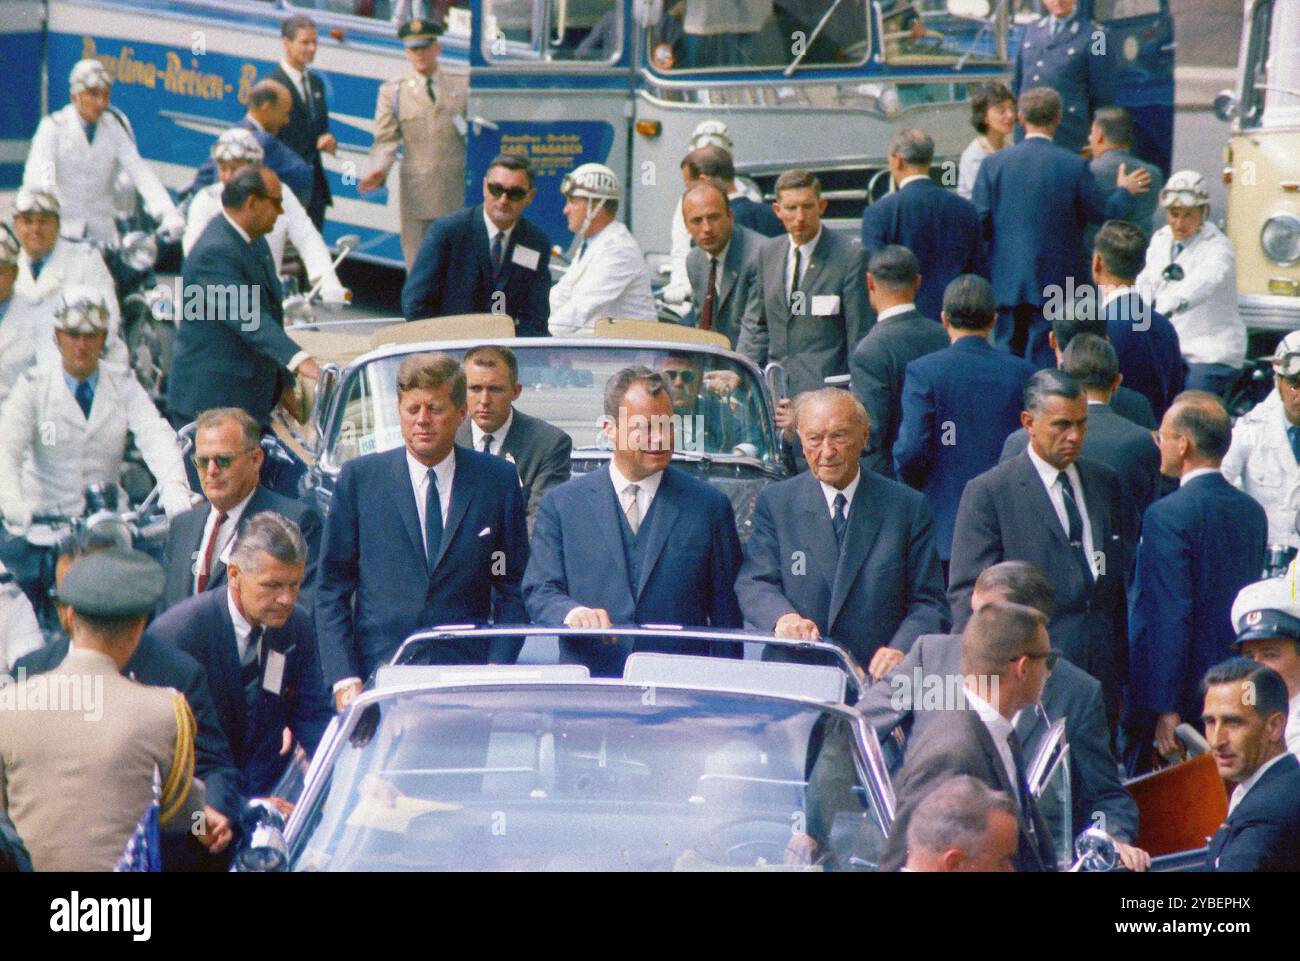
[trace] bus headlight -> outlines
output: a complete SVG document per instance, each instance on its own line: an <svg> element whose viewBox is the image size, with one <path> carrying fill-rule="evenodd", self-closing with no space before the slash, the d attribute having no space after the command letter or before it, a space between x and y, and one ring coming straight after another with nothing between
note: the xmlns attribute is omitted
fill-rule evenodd
<svg viewBox="0 0 1300 961"><path fill-rule="evenodd" d="M1265 254L1272 260L1283 265L1289 265L1300 261L1300 217L1286 213L1272 216L1265 222L1261 231L1260 242Z"/></svg>

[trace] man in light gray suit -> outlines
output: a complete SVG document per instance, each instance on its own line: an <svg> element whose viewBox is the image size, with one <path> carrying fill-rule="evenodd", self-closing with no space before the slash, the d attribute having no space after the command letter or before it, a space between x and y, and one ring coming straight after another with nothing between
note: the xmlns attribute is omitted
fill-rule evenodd
<svg viewBox="0 0 1300 961"><path fill-rule="evenodd" d="M760 365L775 361L785 365L789 397L823 387L825 376L849 374L849 359L857 343L874 322L865 288L866 260L864 252L852 239L824 228L820 220L827 206L818 179L808 171L796 169L784 172L776 181L774 210L786 228L787 236L765 240L753 268L759 281L750 286L737 349ZM782 410L788 419L789 403Z"/></svg>
<svg viewBox="0 0 1300 961"><path fill-rule="evenodd" d="M505 346L486 345L468 350L462 363L467 382L468 416L457 431L456 444L502 457L512 462L517 469L527 512L527 523L530 537L542 496L551 488L570 479L572 440L565 431L516 409L513 404L523 390L518 378L518 364L514 353Z"/></svg>
<svg viewBox="0 0 1300 961"><path fill-rule="evenodd" d="M1064 718L1070 751L1070 770L1073 786L1071 820L1074 834L1097 823L1120 842L1119 851L1124 865L1132 870L1145 870L1150 860L1147 853L1130 845L1138 830L1138 808L1120 780L1116 758L1111 749L1100 683L1064 658L1051 671L1043 691L1040 710L1025 709L1017 716L1014 727L1027 759L1035 757L1051 723ZM897 668L866 690L856 706L884 743L896 729L906 729L909 743L922 736L932 722L945 720L951 713L941 710L926 710L901 693L916 690L918 677L924 692L927 677L947 678L962 675L962 640L960 634L929 634L919 637ZM1050 620L1054 606L1054 590L1038 568L1023 561L1005 561L985 569L977 579L971 602L975 611L996 600L1033 607ZM1056 832L1055 819L1045 810L1044 815Z"/></svg>
<svg viewBox="0 0 1300 961"><path fill-rule="evenodd" d="M1131 213L1127 220L1137 225L1149 238L1152 233L1154 218L1160 193L1164 183L1163 175L1158 167L1142 160L1131 153L1134 125L1132 117L1125 108L1112 106L1100 109L1094 114L1089 137L1089 146L1092 158L1089 168L1098 186L1105 192L1115 188L1120 165L1131 171L1138 167L1145 169L1151 177L1150 189L1145 193L1135 196ZM1085 248L1091 252L1100 224L1088 224L1085 233Z"/></svg>
<svg viewBox="0 0 1300 961"><path fill-rule="evenodd" d="M749 269L764 238L750 229L735 225L726 189L718 180L700 179L683 195L682 208L685 225L695 244L687 256L686 267L691 287L697 327L721 332L734 347L739 336L742 317L755 276Z"/></svg>

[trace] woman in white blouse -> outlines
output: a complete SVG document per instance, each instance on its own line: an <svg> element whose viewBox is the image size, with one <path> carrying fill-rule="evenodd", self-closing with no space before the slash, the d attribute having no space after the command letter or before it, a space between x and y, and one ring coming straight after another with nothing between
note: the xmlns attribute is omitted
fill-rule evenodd
<svg viewBox="0 0 1300 961"><path fill-rule="evenodd" d="M986 157L1010 144L1016 121L1016 101L1008 86L1000 80L981 85L971 99L971 122L979 134L964 150L960 159L957 193L965 199L971 198L980 164Z"/></svg>

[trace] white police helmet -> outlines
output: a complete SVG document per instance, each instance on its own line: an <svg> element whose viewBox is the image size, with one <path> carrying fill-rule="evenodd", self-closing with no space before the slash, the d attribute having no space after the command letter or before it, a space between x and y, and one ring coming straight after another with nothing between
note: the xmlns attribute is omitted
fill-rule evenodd
<svg viewBox="0 0 1300 961"><path fill-rule="evenodd" d="M21 248L18 240L8 224L0 222L0 267L12 267L17 265Z"/></svg>
<svg viewBox="0 0 1300 961"><path fill-rule="evenodd" d="M1204 177L1194 170L1183 170L1172 174L1159 195L1160 206L1167 208L1173 206L1184 208L1198 207L1209 204L1209 194Z"/></svg>
<svg viewBox="0 0 1300 961"><path fill-rule="evenodd" d="M60 213L60 205L57 195L52 191L28 187L21 188L15 198L15 211L20 214L41 213L51 213L58 217Z"/></svg>
<svg viewBox="0 0 1300 961"><path fill-rule="evenodd" d="M603 164L588 163L579 166L565 176L561 184L561 194L567 198L580 197L601 200L619 200L621 195L621 185L615 172Z"/></svg>
<svg viewBox="0 0 1300 961"><path fill-rule="evenodd" d="M233 127L223 132L214 143L211 149L211 157L217 164L233 162L261 163L264 157L264 151L251 131L241 127Z"/></svg>
<svg viewBox="0 0 1300 961"><path fill-rule="evenodd" d="M109 309L103 292L97 288L81 285L65 285L56 304L54 314L54 330L90 334L108 331Z"/></svg>
<svg viewBox="0 0 1300 961"><path fill-rule="evenodd" d="M729 134L728 127L724 122L717 120L706 120L697 125L691 136L689 144L691 150L710 145L720 147L730 153L734 152L733 142Z"/></svg>
<svg viewBox="0 0 1300 961"><path fill-rule="evenodd" d="M83 59L74 65L69 77L70 93L75 94L88 89L101 89L110 90L112 85L112 79L106 67L97 59Z"/></svg>

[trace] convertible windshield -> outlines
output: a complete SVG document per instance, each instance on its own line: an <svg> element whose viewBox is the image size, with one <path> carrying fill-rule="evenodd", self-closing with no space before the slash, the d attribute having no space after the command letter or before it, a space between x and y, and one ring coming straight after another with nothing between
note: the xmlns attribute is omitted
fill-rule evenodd
<svg viewBox="0 0 1300 961"><path fill-rule="evenodd" d="M665 375L672 396L674 413L671 421L676 449L686 455L738 455L776 463L762 382L750 369L726 357L691 349L568 346L514 347L523 391L515 404L523 412L540 418L570 433L575 451L610 450L610 445L600 427L605 386L610 377L627 366L642 365ZM331 425L329 460L339 465L355 456L402 446L397 408L396 375L404 354L375 359L351 373L342 386L341 406ZM460 359L465 349L452 349L445 352Z"/></svg>
<svg viewBox="0 0 1300 961"><path fill-rule="evenodd" d="M773 698L655 689L641 686L537 686L409 693L391 696L362 710L342 737L328 777L309 807L291 854L294 870L365 870L529 871L779 869L862 870L877 864L883 840L882 821L857 769L851 723L838 713Z"/></svg>

